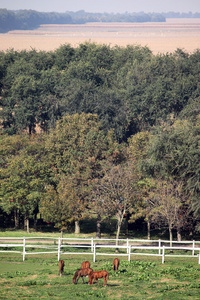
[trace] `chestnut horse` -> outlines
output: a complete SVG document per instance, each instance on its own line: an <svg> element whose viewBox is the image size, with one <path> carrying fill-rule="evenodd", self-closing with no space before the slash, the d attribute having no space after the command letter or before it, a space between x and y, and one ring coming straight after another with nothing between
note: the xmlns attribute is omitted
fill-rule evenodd
<svg viewBox="0 0 200 300"><path fill-rule="evenodd" d="M104 283L105 287L107 284L107 280L105 279L109 279L109 275L108 272L103 270L104 271L95 271L90 275L88 283L90 285L92 285L94 282L96 280L99 286L99 284L98 279L103 277L104 279Z"/></svg>
<svg viewBox="0 0 200 300"><path fill-rule="evenodd" d="M83 263L82 261L81 268L81 269L86 268L90 268L90 262L88 261L84 261Z"/></svg>
<svg viewBox="0 0 200 300"><path fill-rule="evenodd" d="M65 261L61 260L59 262L59 271L58 276L60 274L61 277L63 275L64 267L64 262Z"/></svg>
<svg viewBox="0 0 200 300"><path fill-rule="evenodd" d="M114 271L118 271L119 265L119 259L117 258L116 257L113 261L113 269Z"/></svg>
<svg viewBox="0 0 200 300"><path fill-rule="evenodd" d="M78 269L75 274L73 278L73 284L76 284L78 281L81 276L84 284L84 280L83 276L84 277L91 275L93 271L93 269L89 268L86 268L82 269Z"/></svg>

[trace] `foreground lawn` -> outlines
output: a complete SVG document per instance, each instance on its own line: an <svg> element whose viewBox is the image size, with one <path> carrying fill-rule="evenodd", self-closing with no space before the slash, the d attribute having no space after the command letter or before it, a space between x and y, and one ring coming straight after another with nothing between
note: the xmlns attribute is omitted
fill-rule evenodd
<svg viewBox="0 0 200 300"><path fill-rule="evenodd" d="M4 253L0 253L0 280L1 288L0 299L93 299L164 299L169 300L176 299L200 299L200 267L196 258L166 258L165 264L161 264L161 258L156 257L134 256L129 263L126 258L120 258L120 265L118 273L112 270L112 265L113 257L109 256L105 256L97 257L97 261L93 264L91 256L73 255L64 255L61 257L65 262L64 274L62 278L58 274L58 265L57 256L53 254L32 255L28 256L24 262L22 262L22 255L13 253L9 254ZM99 279L99 287L97 283L91 286L87 285L88 279L86 277L84 285L81 278L76 286L72 284L72 279L76 270L80 268L81 264L85 260L90 260L93 270L106 270L110 273L107 287L103 287L103 279Z"/></svg>

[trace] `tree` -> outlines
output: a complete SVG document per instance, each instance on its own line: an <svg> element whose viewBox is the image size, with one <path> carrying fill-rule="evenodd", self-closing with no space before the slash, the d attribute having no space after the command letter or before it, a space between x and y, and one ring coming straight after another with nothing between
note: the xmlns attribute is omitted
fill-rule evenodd
<svg viewBox="0 0 200 300"><path fill-rule="evenodd" d="M107 166L104 170L104 175L101 180L99 184L99 194L97 199L103 202L103 208L106 208L107 213L109 210L111 214L115 215L117 222L116 245L118 245L118 241L120 233L121 227L125 214L128 213L135 204L137 198L136 195L136 178L131 166L125 163L124 164L112 165Z"/></svg>
<svg viewBox="0 0 200 300"><path fill-rule="evenodd" d="M199 166L200 156L199 146L200 136L199 118L194 123L187 120L176 120L173 125L165 124L153 132L153 135L148 148L147 158L143 162L143 171L152 176L167 179L172 178L176 181L181 181L187 195L188 193L188 199L191 199L191 204L198 203L200 188L200 170ZM199 206L195 206L195 210Z"/></svg>
<svg viewBox="0 0 200 300"><path fill-rule="evenodd" d="M23 139L18 138L17 142L16 137L12 137L12 140L18 148L13 151L10 144L10 156L5 160L5 153L2 157L2 162L0 182L1 188L1 207L6 213L15 212L16 228L18 225L19 213L23 216L27 227L27 231L29 231L29 217L38 213L38 204L43 191L43 188L46 177L45 164L42 159L43 153L43 142L42 138L34 138L31 140L24 138L24 143L22 143Z"/></svg>
<svg viewBox="0 0 200 300"><path fill-rule="evenodd" d="M173 238L172 230L175 229L177 230L177 240L180 241L181 239L181 231L187 223L187 219L189 214L188 203L189 202L184 192L182 183L174 181L166 181L157 179L151 187L147 200L149 209L149 213L152 221L158 224L167 224L169 232L170 242Z"/></svg>
<svg viewBox="0 0 200 300"><path fill-rule="evenodd" d="M54 186L55 194L62 203L63 197L70 208L70 215L67 214L66 221L75 221L77 232L80 230L78 225L87 204L91 191L92 186L90 182L101 175L101 163L105 158L110 150L110 145L112 143L109 137L104 134L96 115L82 113L81 115L77 114L71 116L67 115L57 122L56 130L52 130L46 141L46 148L48 152L48 158L52 166L52 181L50 185ZM48 206L44 208L48 211Z"/></svg>
<svg viewBox="0 0 200 300"><path fill-rule="evenodd" d="M69 202L71 198L73 199L74 194L71 190L67 198L68 201L66 201L66 194L61 194L54 189L53 186L49 186L49 188L47 189L45 194L43 194L40 204L40 213L41 213L44 220L45 221L51 222L55 224L55 227L61 230L61 237L63 234L63 230L67 228L70 222L70 220L74 212L70 209Z"/></svg>
<svg viewBox="0 0 200 300"><path fill-rule="evenodd" d="M145 176L146 174L141 169L141 165L143 160L147 159L147 153L149 142L151 137L151 133L147 131L144 132L140 132L134 135L128 139L128 146L127 150L129 159L134 166L134 170L136 174L137 180L138 199L137 204L137 208L136 205L130 210L131 214L129 222L131 223L136 221L137 219L142 218L147 222L147 236L150 240L151 218L149 212L149 208L146 202L146 198L148 193L150 182L149 178Z"/></svg>

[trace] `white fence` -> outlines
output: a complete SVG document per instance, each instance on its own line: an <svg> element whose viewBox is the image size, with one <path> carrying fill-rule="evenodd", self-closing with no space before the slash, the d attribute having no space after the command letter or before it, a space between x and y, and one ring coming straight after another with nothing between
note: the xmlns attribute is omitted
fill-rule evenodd
<svg viewBox="0 0 200 300"><path fill-rule="evenodd" d="M23 255L23 262L27 255L45 254L56 254L59 260L61 255L67 255L71 254L78 255L93 255L93 262L95 262L97 256L101 255L126 256L130 262L131 256L138 255L158 256L162 258L162 263L164 263L166 257L190 257L188 258L197 257L198 261L200 265L200 247L198 247L199 241L183 241L179 242L175 241L157 240L125 239L105 239L83 238L58 238L36 237L12 238L14 237L0 237L0 249L3 248L0 252L19 253ZM69 251L72 248L79 248L86 250L82 252L77 251L73 252ZM190 254L174 254L174 250L177 253L182 250ZM19 250L7 250L10 248L19 248ZM36 249L42 249L42 251L36 251ZM35 250L31 252L31 248ZM101 248L101 252L97 251Z"/></svg>

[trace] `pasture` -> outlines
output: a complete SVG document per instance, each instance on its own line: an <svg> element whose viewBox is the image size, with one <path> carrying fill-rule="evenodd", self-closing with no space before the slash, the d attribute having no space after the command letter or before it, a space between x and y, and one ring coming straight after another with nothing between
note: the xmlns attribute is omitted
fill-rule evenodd
<svg viewBox="0 0 200 300"><path fill-rule="evenodd" d="M153 53L153 54L164 53L172 53L178 48L182 49L189 53L191 53L200 47L200 19L167 19L166 22L136 23L90 23L79 25L43 25L35 30L15 30L4 34L0 34L0 51L5 51L12 48L17 51L35 49L38 51L53 51L64 44L70 44L74 47L80 46L78 45L87 41L94 42L98 44L104 44L109 45L112 47L117 45L124 47L128 45L140 45L143 47L148 46Z"/></svg>
<svg viewBox="0 0 200 300"><path fill-rule="evenodd" d="M194 300L200 298L200 266L194 258L189 259L181 258L167 258L165 264L162 264L160 258L154 257L144 257L134 256L129 263L126 258L120 258L120 265L118 271L113 271L113 257L106 256L102 256L93 263L90 256L84 255L65 255L61 256L65 263L64 271L62 277L60 277L57 256L53 254L41 255L31 255L23 263L21 255L17 254L0 253L0 280L1 288L0 299L100 299L135 299L139 300L146 299L182 299L190 299ZM78 284L73 285L72 280L76 270L81 267L81 263L86 260L90 260L93 271L106 270L109 274L109 279L106 287L103 286L103 279L99 279L99 284L88 285L88 278L84 279L84 285L80 277Z"/></svg>

